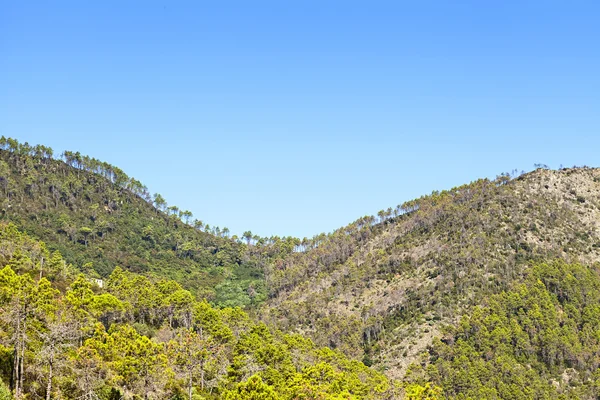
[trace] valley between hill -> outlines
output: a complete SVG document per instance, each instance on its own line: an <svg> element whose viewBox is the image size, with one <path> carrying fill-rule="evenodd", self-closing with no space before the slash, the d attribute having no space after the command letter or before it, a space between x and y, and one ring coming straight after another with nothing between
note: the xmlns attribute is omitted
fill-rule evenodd
<svg viewBox="0 0 600 400"><path fill-rule="evenodd" d="M0 143L0 339L0 396L63 398L226 398L230 399L467 398L596 398L600 393L600 170L586 167L551 170L543 168L516 176L506 174L431 194L360 219L331 233L308 238L278 237L260 238L249 231L238 237L225 228L212 227L166 201L160 194L151 195L143 184L116 167L73 151L56 158L50 148L1 138Z"/></svg>

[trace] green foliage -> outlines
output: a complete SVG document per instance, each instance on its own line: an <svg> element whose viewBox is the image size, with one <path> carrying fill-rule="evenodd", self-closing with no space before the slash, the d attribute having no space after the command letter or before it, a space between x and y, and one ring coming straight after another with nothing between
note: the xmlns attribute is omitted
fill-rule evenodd
<svg viewBox="0 0 600 400"><path fill-rule="evenodd" d="M597 269L557 261L549 264L543 263L533 266L525 283L519 285L511 291L492 296L485 307L476 307L470 315L463 317L457 326L448 328L442 339L435 342L429 351L428 363L413 366L409 375L416 383L430 380L442 387L445 396L455 398L558 398L597 398L600 394L598 390L598 368L600 364L600 276Z"/></svg>
<svg viewBox="0 0 600 400"><path fill-rule="evenodd" d="M394 384L356 359L400 377L408 360L414 361L401 388L407 399L463 398L600 398L600 284L596 269L546 260L565 259L591 263L600 259L600 239L596 225L600 208L597 170L588 169L540 170L512 179L510 173L432 194L362 218L334 232L307 238L279 237L261 238L247 231L230 239L228 228L210 227L167 201L118 168L68 150L57 161L51 149L1 137L0 142L0 378L12 384L16 397L97 398L241 398L314 399L399 398ZM262 320L260 324L246 313L250 310ZM289 332L305 332L310 338Z"/></svg>
<svg viewBox="0 0 600 400"><path fill-rule="evenodd" d="M405 389L405 400L433 400L442 399L442 392L441 388L432 385L428 382L424 385L414 383L408 384Z"/></svg>
<svg viewBox="0 0 600 400"><path fill-rule="evenodd" d="M0 230L1 243L11 250L0 265L0 379L12 383L17 397L132 399L196 398L267 399L301 399L318 398L345 399L388 398L392 392L390 383L384 376L359 362L350 360L338 351L317 348L313 342L298 335L288 335L252 320L240 307L216 309L205 300L198 301L176 281L156 280L116 267L101 288L82 274L70 274L53 282L38 274L36 258L43 246L9 226ZM61 265L60 253L53 253L52 258L56 264ZM12 264L19 265L19 273L12 268Z"/></svg>
<svg viewBox="0 0 600 400"><path fill-rule="evenodd" d="M237 384L235 389L226 393L223 399L230 400L279 400L280 398L275 392L272 387L262 382L262 379L258 376L252 376L247 381Z"/></svg>
<svg viewBox="0 0 600 400"><path fill-rule="evenodd" d="M11 400L14 398L13 397L9 388L1 381L0 382L0 400Z"/></svg>
<svg viewBox="0 0 600 400"><path fill-rule="evenodd" d="M451 323L491 296L510 289L528 271L530 263L559 258L589 262L600 260L600 235L595 223L600 217L600 189L594 181L600 170L587 168L560 171L540 170L514 178L506 173L494 180L483 179L444 191L440 191L360 219L330 234L323 234L295 243L294 251L281 258L273 257L266 267L265 274L271 298L261 310L261 318L286 331L295 330L307 333L317 345L337 348L353 358L364 360L397 376L404 375L406 360L415 361L444 324Z"/></svg>
<svg viewBox="0 0 600 400"><path fill-rule="evenodd" d="M116 167L75 152L65 151L61 160L54 159L52 150L44 146L33 146L2 137L0 141L0 221L10 222L33 237L43 239L46 243L33 260L20 260L20 264L36 263L39 269L47 268L48 252L58 251L68 263L89 276L106 278L117 265L129 271L178 281L188 290L221 306L255 305L267 299L261 264L255 255L248 254L246 245L228 238L228 229L209 230L199 221L191 221L192 213L173 206L167 209L165 199L157 193L153 200L145 186ZM54 274L62 272L54 270L39 272Z"/></svg>

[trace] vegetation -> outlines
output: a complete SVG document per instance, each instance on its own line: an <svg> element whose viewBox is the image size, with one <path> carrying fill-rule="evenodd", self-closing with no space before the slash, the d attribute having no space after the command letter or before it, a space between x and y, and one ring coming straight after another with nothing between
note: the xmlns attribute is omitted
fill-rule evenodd
<svg viewBox="0 0 600 400"><path fill-rule="evenodd" d="M516 286L513 290L493 296L485 307L476 307L470 315L463 317L458 325L447 327L442 338L434 342L422 364L412 366L408 375L414 381L432 381L442 389L445 396L452 398L521 399L591 399L600 397L600 282L599 269L560 261L547 264L537 264L531 269L526 282Z"/></svg>
<svg viewBox="0 0 600 400"><path fill-rule="evenodd" d="M292 249L289 238L260 239L248 231L242 238L230 237L228 228L211 227L199 220L192 220L192 213L169 205L161 194L151 195L141 182L128 176L119 168L76 152L65 151L61 160L55 159L53 149L40 145L35 146L2 137L0 143L0 220L9 221L32 236L43 240L51 251L58 250L68 262L91 277L106 278L117 264L133 272L175 280L196 295L223 306L243 306L259 304L266 299L267 291L263 276L263 265L267 258ZM270 247L259 252L251 247L260 242Z"/></svg>
<svg viewBox="0 0 600 400"><path fill-rule="evenodd" d="M225 228L212 227L168 202L159 194L151 195L145 186L116 167L68 150L55 160L52 149L0 137L0 399L31 398L347 399L376 398L436 399L440 398L557 399L600 398L600 268L600 170L583 167L553 171L540 164L533 173L507 173L420 198L360 219L332 233L306 238L281 237L260 238L248 230L238 237Z"/></svg>
<svg viewBox="0 0 600 400"><path fill-rule="evenodd" d="M0 275L0 378L9 385L18 400L24 396L45 398L156 399L170 398L285 399L314 398L390 398L393 389L385 377L359 362L349 360L340 352L315 346L312 341L297 335L288 335L251 320L240 308L215 309L205 301L198 301L177 283L169 280L156 280L118 268L114 269L102 289L80 274L76 276L56 251L47 265L43 265L49 256L44 245L17 231L14 226L0 226L2 257ZM8 396L5 385L0 385L0 396Z"/></svg>
<svg viewBox="0 0 600 400"><path fill-rule="evenodd" d="M268 264L265 274L271 297L262 311L262 318L284 330L298 330L308 335L319 345L341 349L345 353L383 370L390 376L401 379L410 363L418 359L439 332L442 325L454 323L489 296L508 290L528 271L531 262L559 259L592 263L600 260L599 234L595 224L600 218L600 171L588 167L555 171L540 169L528 174L511 176L504 174L493 180L484 179L446 191L438 192L381 212L377 216L365 217L329 235L322 235L308 244L304 251L292 253L280 262Z"/></svg>

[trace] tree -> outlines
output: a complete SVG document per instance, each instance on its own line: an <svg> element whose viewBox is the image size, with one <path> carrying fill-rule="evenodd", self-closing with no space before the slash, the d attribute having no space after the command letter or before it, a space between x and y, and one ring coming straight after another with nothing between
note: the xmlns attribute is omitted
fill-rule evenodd
<svg viewBox="0 0 600 400"><path fill-rule="evenodd" d="M91 228L87 227L82 227L79 229L79 233L83 236L85 245L87 248L88 242L88 236L93 233L93 230Z"/></svg>
<svg viewBox="0 0 600 400"><path fill-rule="evenodd" d="M153 197L154 197L154 204L158 213L158 211L163 211L167 205L167 203L166 201L161 194L156 193Z"/></svg>
<svg viewBox="0 0 600 400"><path fill-rule="evenodd" d="M100 327L96 330L96 334L86 342L89 347L97 352L115 373L114 383L127 398L133 395L143 396L144 399L161 399L167 397L167 384L172 376L172 371L168 366L168 360L163 350L163 344L157 343L145 336L138 334L134 328L128 325L118 326L112 325L108 333Z"/></svg>
<svg viewBox="0 0 600 400"><path fill-rule="evenodd" d="M87 343L83 346L78 348L74 355L71 356L72 368L76 385L79 391L79 398L90 399L99 399L98 394L101 390L111 379L111 371L109 367L92 344Z"/></svg>
<svg viewBox="0 0 600 400"><path fill-rule="evenodd" d="M193 216L193 214L191 211L187 210L186 210L182 212L182 216L185 222L185 223L189 225L190 221Z"/></svg>
<svg viewBox="0 0 600 400"><path fill-rule="evenodd" d="M74 282L69 287L64 297L64 302L70 315L70 321L74 324L77 334L77 338L80 345L83 343L83 338L93 330L95 323L91 311L92 305L95 295L92 289L92 283L81 274L80 274Z"/></svg>
<svg viewBox="0 0 600 400"><path fill-rule="evenodd" d="M211 372L215 375L218 374L219 365L218 360L222 357L220 353L221 346L211 337L207 335L201 335L190 329L180 329L174 339L168 344L169 348L173 355L173 359L178 373L186 382L188 398L192 400L192 390L195 383L199 383L201 391L206 389L206 378L207 372Z"/></svg>
<svg viewBox="0 0 600 400"><path fill-rule="evenodd" d="M436 400L444 398L442 392L441 388L434 386L428 382L424 386L417 384L410 384L406 386L405 393L405 400Z"/></svg>
<svg viewBox="0 0 600 400"><path fill-rule="evenodd" d="M173 205L168 207L168 211L174 216L178 215L179 209L178 207Z"/></svg>
<svg viewBox="0 0 600 400"><path fill-rule="evenodd" d="M18 399L23 395L23 387L25 364L25 348L29 338L27 335L27 324L31 315L32 299L29 293L33 284L29 277L18 277L9 267L5 267L2 271L3 279L8 284L6 289L11 290L9 293L11 300L7 307L3 310L2 317L3 321L11 330L10 343L14 353L13 357L12 380L11 387L14 387L15 394Z"/></svg>
<svg viewBox="0 0 600 400"><path fill-rule="evenodd" d="M0 400L12 400L13 398L10 389L0 380Z"/></svg>
<svg viewBox="0 0 600 400"><path fill-rule="evenodd" d="M253 235L251 231L245 231L242 236L242 238L246 240L246 241L249 246L253 238Z"/></svg>
<svg viewBox="0 0 600 400"><path fill-rule="evenodd" d="M260 377L256 375L254 375L244 382L237 384L234 390L226 392L224 399L227 400L276 400L280 399L272 387L264 383Z"/></svg>
<svg viewBox="0 0 600 400"><path fill-rule="evenodd" d="M146 225L142 230L142 237L144 240L153 241L154 239L154 230L152 226L150 225Z"/></svg>
<svg viewBox="0 0 600 400"><path fill-rule="evenodd" d="M50 282L44 277L35 284L29 275L16 275L8 265L0 273L0 280L3 284L3 289L10 299L1 314L2 322L6 323L10 336L9 343L14 351L11 384L15 389L15 395L18 400L24 395L24 383L26 367L26 352L29 345L39 331L44 330L43 320L54 313L56 306L54 299L59 291L52 288Z"/></svg>
<svg viewBox="0 0 600 400"><path fill-rule="evenodd" d="M61 315L47 325L46 329L40 333L40 339L42 343L42 347L37 354L36 359L41 374L46 376L46 400L50 400L52 396L53 382L56 372L65 367L68 361L66 355L68 349L75 347L75 340L78 336L77 331L72 321L71 321L63 315Z"/></svg>

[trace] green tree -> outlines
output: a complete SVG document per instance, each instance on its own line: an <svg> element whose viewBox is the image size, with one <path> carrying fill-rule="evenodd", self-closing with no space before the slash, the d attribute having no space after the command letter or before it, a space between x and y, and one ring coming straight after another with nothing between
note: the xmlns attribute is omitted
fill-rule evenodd
<svg viewBox="0 0 600 400"><path fill-rule="evenodd" d="M0 380L0 400L11 400L13 399L12 394L9 388Z"/></svg>
<svg viewBox="0 0 600 400"><path fill-rule="evenodd" d="M67 351L75 347L76 341L78 334L73 322L61 315L56 317L46 325L46 329L40 333L41 348L36 355L36 363L38 368L38 372L45 378L46 384L46 400L51 400L53 391L53 383L56 375L61 373L67 366L69 360L67 357Z"/></svg>
<svg viewBox="0 0 600 400"><path fill-rule="evenodd" d="M83 236L85 246L87 247L88 243L88 238L93 232L93 230L91 228L87 227L82 227L79 229L79 233Z"/></svg>
<svg viewBox="0 0 600 400"><path fill-rule="evenodd" d="M264 383L259 376L252 376L246 381L239 383L234 390L225 392L224 399L229 400L278 400L280 398L272 387Z"/></svg>
<svg viewBox="0 0 600 400"><path fill-rule="evenodd" d="M188 399L192 400L192 391L195 384L199 384L201 392L207 388L207 374L211 377L212 382L216 383L216 378L219 374L220 365L219 360L223 357L222 348L212 337L205 335L200 335L192 330L188 329L181 329L169 344L169 346L176 369L178 373L186 383Z"/></svg>
<svg viewBox="0 0 600 400"><path fill-rule="evenodd" d="M443 397L441 388L434 386L429 382L424 385L414 384L410 384L406 386L405 393L405 400L435 400L442 399Z"/></svg>

